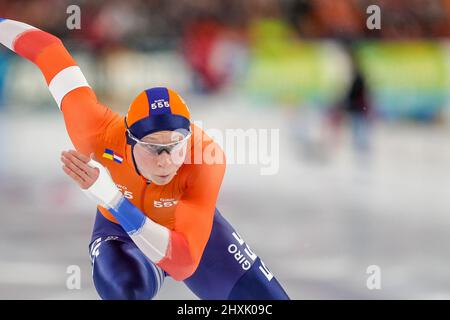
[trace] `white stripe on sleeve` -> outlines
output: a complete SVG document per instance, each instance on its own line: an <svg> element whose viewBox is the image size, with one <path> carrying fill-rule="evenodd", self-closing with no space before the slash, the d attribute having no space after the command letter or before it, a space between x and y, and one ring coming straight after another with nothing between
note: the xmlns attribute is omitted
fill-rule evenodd
<svg viewBox="0 0 450 320"><path fill-rule="evenodd" d="M157 263L166 256L166 252L169 245L170 237L170 233L169 229L154 222L146 217L145 222L142 228L137 232L133 234L130 234L130 237L137 246L149 259L155 263Z"/></svg>
<svg viewBox="0 0 450 320"><path fill-rule="evenodd" d="M61 109L61 104L64 96L73 90L82 87L90 87L88 83L83 74L78 66L71 66L60 71L51 81L49 85L49 89L57 103L59 108Z"/></svg>

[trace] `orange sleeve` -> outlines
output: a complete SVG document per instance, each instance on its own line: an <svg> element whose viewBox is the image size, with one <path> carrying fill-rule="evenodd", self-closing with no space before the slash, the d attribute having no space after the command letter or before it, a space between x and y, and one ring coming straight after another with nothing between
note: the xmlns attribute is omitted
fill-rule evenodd
<svg viewBox="0 0 450 320"><path fill-rule="evenodd" d="M95 152L97 146L103 138L107 130L108 125L119 115L97 101L95 94L91 88L84 87L76 89L71 92L63 99L62 108L67 131L73 144L78 151L86 155Z"/></svg>
<svg viewBox="0 0 450 320"><path fill-rule="evenodd" d="M170 247L165 258L157 264L171 275L176 280L183 280L193 274L197 268L210 235L212 227L216 203L225 171L226 164L223 152L219 146L215 143L215 151L221 153L222 162L213 164L202 163L193 165L193 171L188 178L185 192L180 200L175 213L175 226L170 235Z"/></svg>
<svg viewBox="0 0 450 320"><path fill-rule="evenodd" d="M104 133L105 129L117 114L110 109L98 102L94 91L90 88L75 61L58 38L48 33L38 29L32 29L18 35L14 42L13 50L18 54L28 59L39 67L51 91L63 113L67 131L76 149L85 154L93 152L99 139ZM23 24L14 21L18 26Z"/></svg>

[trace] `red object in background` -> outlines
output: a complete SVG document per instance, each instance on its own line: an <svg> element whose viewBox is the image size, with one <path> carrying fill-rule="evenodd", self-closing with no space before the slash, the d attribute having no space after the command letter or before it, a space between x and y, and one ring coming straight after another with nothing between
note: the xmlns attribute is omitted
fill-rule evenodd
<svg viewBox="0 0 450 320"><path fill-rule="evenodd" d="M202 20L193 23L186 28L183 44L184 53L187 61L193 70L199 77L205 90L208 91L214 91L220 87L224 83L225 77L223 74L217 72L215 68L209 63L216 43L224 29L222 25L212 20Z"/></svg>

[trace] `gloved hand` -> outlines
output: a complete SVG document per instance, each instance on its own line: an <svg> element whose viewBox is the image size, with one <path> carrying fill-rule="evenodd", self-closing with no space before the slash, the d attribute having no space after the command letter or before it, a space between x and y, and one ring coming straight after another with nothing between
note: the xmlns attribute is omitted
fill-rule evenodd
<svg viewBox="0 0 450 320"><path fill-rule="evenodd" d="M73 149L68 152L62 152L61 159L64 164L63 167L64 172L76 182L81 187L83 192L97 204L105 207L109 209L115 208L122 198L122 194L115 184L108 170L102 165L93 159L93 154L91 157L87 157Z"/></svg>

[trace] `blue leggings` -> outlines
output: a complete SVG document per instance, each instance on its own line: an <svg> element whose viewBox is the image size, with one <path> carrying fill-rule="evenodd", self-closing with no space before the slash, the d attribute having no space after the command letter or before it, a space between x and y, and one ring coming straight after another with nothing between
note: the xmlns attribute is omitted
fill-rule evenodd
<svg viewBox="0 0 450 320"><path fill-rule="evenodd" d="M216 208L211 234L198 267L192 276L183 281L193 293L201 299L256 299L260 300L289 299L286 293L276 279L260 259L252 251ZM97 212L90 248L90 253L93 270L93 280L97 291L102 299L152 299L157 294L163 283L165 277L170 276L153 263L140 251L120 225L111 222Z"/></svg>

